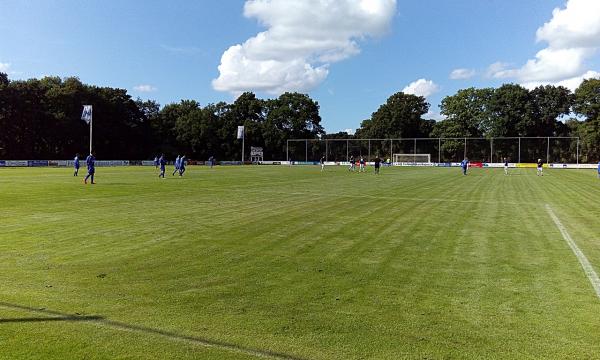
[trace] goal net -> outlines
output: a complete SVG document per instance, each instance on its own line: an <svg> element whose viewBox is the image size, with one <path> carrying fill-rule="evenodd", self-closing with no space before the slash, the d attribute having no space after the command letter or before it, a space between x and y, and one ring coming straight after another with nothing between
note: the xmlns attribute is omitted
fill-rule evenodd
<svg viewBox="0 0 600 360"><path fill-rule="evenodd" d="M393 160L394 164L409 163L429 163L431 162L431 158L430 154L393 154Z"/></svg>

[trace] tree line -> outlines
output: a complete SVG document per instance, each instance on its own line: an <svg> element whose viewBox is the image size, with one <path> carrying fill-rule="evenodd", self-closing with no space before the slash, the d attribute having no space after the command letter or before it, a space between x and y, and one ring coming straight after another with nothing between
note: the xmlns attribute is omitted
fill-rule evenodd
<svg viewBox="0 0 600 360"><path fill-rule="evenodd" d="M506 84L498 88L464 89L443 99L439 109L446 120L436 121L425 118L430 106L424 97L399 92L391 96L369 118L364 120L353 136L345 133L326 134L322 126L318 103L305 94L285 93L274 99L260 99L250 92L243 93L232 103L221 102L202 105L196 100L185 100L163 106L152 100L133 99L126 90L85 84L76 78L45 77L41 79L10 80L6 74L0 73L0 158L13 159L70 158L76 153L85 153L88 147L88 125L80 119L83 104L93 104L94 148L100 157L106 159L148 159L161 152L170 157L184 153L192 159L205 159L212 156L222 160L240 159L242 142L236 138L237 125L245 125L247 154L250 146L263 146L266 159L286 159L286 140L297 138L317 139L332 138L349 138L354 139L375 138L482 137L487 138L521 136L527 137L572 136L581 138L581 161L596 161L600 156L600 79L585 80L575 92L556 86L541 86L531 90L515 84ZM462 145L459 140L443 142L444 152L459 152Z"/></svg>

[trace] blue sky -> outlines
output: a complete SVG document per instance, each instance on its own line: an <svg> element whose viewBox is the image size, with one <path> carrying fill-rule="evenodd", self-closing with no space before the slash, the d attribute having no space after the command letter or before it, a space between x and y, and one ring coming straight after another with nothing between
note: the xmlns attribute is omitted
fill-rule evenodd
<svg viewBox="0 0 600 360"><path fill-rule="evenodd" d="M597 77L600 65L596 48L600 47L600 12L596 0L422 0L418 1L388 0L340 0L334 8L320 0L190 1L0 0L0 70L8 73L13 80L47 75L76 76L86 83L127 89L133 97L156 100L163 105L183 99L196 99L203 105L219 101L231 102L241 90L255 91L260 97L274 97L283 90L305 91L320 104L323 124L328 132L355 128L392 94L404 90L427 96L435 118L440 100L462 88L496 86L506 82L520 83L530 87L543 83L564 84L573 87L585 77ZM450 79L450 73L461 68L462 79ZM569 24L580 22L591 25L578 30ZM407 86L420 79L419 83L407 90Z"/></svg>

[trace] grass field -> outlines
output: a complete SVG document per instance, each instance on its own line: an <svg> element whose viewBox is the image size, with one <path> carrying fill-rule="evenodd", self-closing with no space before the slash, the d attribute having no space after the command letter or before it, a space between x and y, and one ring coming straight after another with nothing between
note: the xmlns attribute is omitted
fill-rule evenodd
<svg viewBox="0 0 600 360"><path fill-rule="evenodd" d="M0 359L241 359L270 358L315 359L484 358L488 359L567 358L581 359L600 358L600 301L578 260L548 212L549 206L596 271L600 271L600 181L593 170L547 170L544 177L535 177L535 169L514 169L512 176L504 176L503 170L475 169L466 177L456 168L384 168L381 175L348 173L344 167L330 167L322 174L317 167L264 167L189 167L185 178L158 179L153 168L98 168L96 186L85 185L67 169L0 169Z"/></svg>

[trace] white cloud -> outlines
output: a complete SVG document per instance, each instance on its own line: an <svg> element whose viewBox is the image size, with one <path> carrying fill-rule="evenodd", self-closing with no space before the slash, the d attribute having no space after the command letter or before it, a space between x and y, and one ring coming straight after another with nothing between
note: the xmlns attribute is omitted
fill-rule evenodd
<svg viewBox="0 0 600 360"><path fill-rule="evenodd" d="M435 93L439 91L440 89L439 85L435 84L433 81L424 79L418 79L407 86L401 91L406 94L410 94L420 96L422 96L426 98Z"/></svg>
<svg viewBox="0 0 600 360"><path fill-rule="evenodd" d="M490 78L505 78L515 76L515 70L509 70L510 64L502 62L496 62L488 66L486 73L486 76Z"/></svg>
<svg viewBox="0 0 600 360"><path fill-rule="evenodd" d="M600 72L590 70L583 75L570 78L557 82L553 83L553 85L558 86L562 86L574 91L578 88L581 83L586 79L600 79ZM525 87L529 89L533 89L537 87L543 85L548 84L544 82L527 82L522 84Z"/></svg>
<svg viewBox="0 0 600 360"><path fill-rule="evenodd" d="M440 121L446 119L446 116L443 115L438 112L430 110L429 111L429 112L422 116L423 119Z"/></svg>
<svg viewBox="0 0 600 360"><path fill-rule="evenodd" d="M505 67L496 69L490 68L490 76L496 78L515 78L526 86L549 84L566 85L571 88L576 88L584 78L594 77L597 72L586 68L586 61L594 55L600 47L600 1L594 0L568 0L564 9L554 8L552 19L537 30L536 36L538 42L544 42L549 45L537 53L534 59L530 59L521 68L509 69Z"/></svg>
<svg viewBox="0 0 600 360"><path fill-rule="evenodd" d="M387 32L396 10L396 0L306 0L300 1L278 0L247 0L244 7L244 16L256 19L268 29L247 40L242 44L233 45L223 53L219 67L219 77L212 82L213 88L219 91L226 91L234 93L250 90L277 94L287 91L307 91L314 88L323 82L328 75L331 64L355 55L360 52L358 41L368 37L381 36Z"/></svg>
<svg viewBox="0 0 600 360"><path fill-rule="evenodd" d="M11 64L9 63L1 63L0 61L0 72L7 73L8 73L11 66Z"/></svg>
<svg viewBox="0 0 600 360"><path fill-rule="evenodd" d="M450 74L450 79L456 80L460 80L469 79L476 75L476 71L473 69L460 68L453 70Z"/></svg>
<svg viewBox="0 0 600 360"><path fill-rule="evenodd" d="M157 91L157 88L151 85L145 84L141 84L143 85L138 85L134 87L134 90L140 92L152 92Z"/></svg>
<svg viewBox="0 0 600 360"><path fill-rule="evenodd" d="M354 135L355 133L355 129L347 128L348 129L344 129L343 132L345 132L350 135Z"/></svg>
<svg viewBox="0 0 600 360"><path fill-rule="evenodd" d="M600 46L600 2L596 0L568 0L565 9L554 8L553 13L553 18L536 31L537 40L549 43L550 47L558 49L575 48L592 48Z"/></svg>

